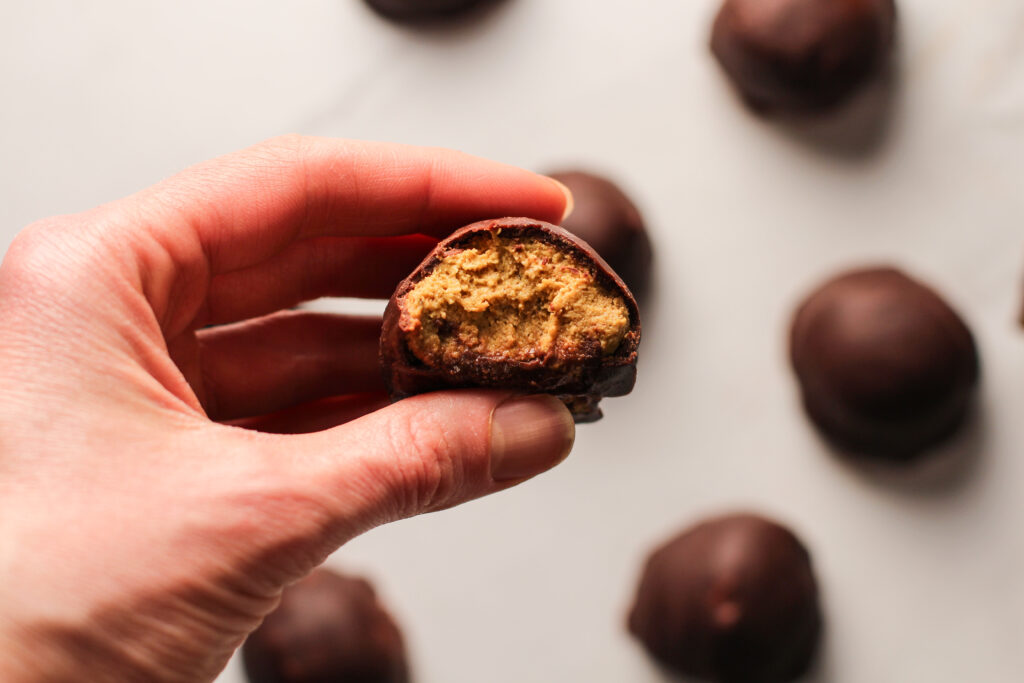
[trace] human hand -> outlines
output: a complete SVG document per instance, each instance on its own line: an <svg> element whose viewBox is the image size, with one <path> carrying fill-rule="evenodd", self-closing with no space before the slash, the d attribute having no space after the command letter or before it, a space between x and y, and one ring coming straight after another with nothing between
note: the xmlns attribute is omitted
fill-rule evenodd
<svg viewBox="0 0 1024 683"><path fill-rule="evenodd" d="M288 136L197 166L136 195L78 215L52 218L29 227L12 244L0 269L0 681L199 681L213 679L245 636L275 604L284 585L303 576L346 540L387 521L448 507L513 485L560 462L573 444L573 421L561 403L551 397L518 397L495 391L439 392L387 405L376 361L379 320L282 310L320 296L386 297L427 252L435 238L474 220L513 214L559 222L568 198L554 181L517 169L443 150ZM323 431L282 436L224 424L228 422L285 432Z"/></svg>

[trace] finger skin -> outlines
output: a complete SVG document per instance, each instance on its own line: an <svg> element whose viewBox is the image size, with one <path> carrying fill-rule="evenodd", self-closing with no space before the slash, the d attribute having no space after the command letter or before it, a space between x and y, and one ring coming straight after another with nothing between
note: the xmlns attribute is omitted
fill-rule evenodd
<svg viewBox="0 0 1024 683"><path fill-rule="evenodd" d="M137 277L166 333L173 335L188 327L205 300L207 283L217 275L254 266L275 257L296 241L319 236L387 236L423 234L439 237L478 219L518 214L558 222L569 200L559 183L532 172L448 150L381 143L285 135L189 169L157 185L113 205L110 211L140 265Z"/></svg>
<svg viewBox="0 0 1024 683"><path fill-rule="evenodd" d="M307 434L321 431L339 426L390 405L391 401L385 392L372 392L368 393L331 397L303 404L269 414L231 421L229 424L269 434Z"/></svg>
<svg viewBox="0 0 1024 683"><path fill-rule="evenodd" d="M201 402L210 419L222 421L265 414L329 396L385 390L377 359L381 320L376 317L349 316L305 311L284 311L246 322L198 331L200 386L196 387Z"/></svg>
<svg viewBox="0 0 1024 683"><path fill-rule="evenodd" d="M263 315L307 301L326 296L384 299L390 298L398 282L409 274L436 244L437 240L422 235L391 238L313 238L297 242L273 259L253 267L216 276L212 279L204 308L197 315L193 325L198 326L228 323Z"/></svg>
<svg viewBox="0 0 1024 683"><path fill-rule="evenodd" d="M350 539L382 523L444 509L511 487L560 463L568 454L574 435L572 415L558 402L562 427L557 434L549 433L550 440L536 443L547 459L535 461L533 470L514 479L496 479L492 470L492 421L499 406L516 398L506 391L458 390L416 396L395 403L335 428L309 434L285 436L264 435L258 461L273 469L274 486L291 498L302 501L297 511L318 511L312 520L302 513L288 523L287 528L305 539L304 543L325 556Z"/></svg>
<svg viewBox="0 0 1024 683"><path fill-rule="evenodd" d="M310 542L322 543L326 553L354 536L380 524L439 509L507 488L511 483L495 482L490 474L489 425L494 408L510 395L506 392L466 390L421 395L395 403L337 428L310 434L279 437L266 443L273 452L268 458L276 461L280 487L303 492L332 520L326 534L322 524L313 531Z"/></svg>
<svg viewBox="0 0 1024 683"><path fill-rule="evenodd" d="M347 273L332 281L331 262L303 269L287 249L304 240L357 237L380 239L419 233L437 236L478 218L517 213L557 221L567 200L555 183L534 174L453 153L391 145L289 137L201 165L127 199L74 216L54 218L36 225L12 244L0 269L0 374L6 379L0 433L5 450L1 525L12 549L0 623L0 680L212 681L244 637L271 608L284 585L301 577L345 541L383 521L443 508L516 484L518 480L496 481L490 471L489 432L501 392L453 392L410 399L317 433L281 436L208 421L194 389L204 390L202 338L215 355L231 414L258 412L326 391L338 391L334 379L365 388L376 329L345 337L365 340L341 359L359 359L359 369L325 370L318 362L339 363L335 331L304 337L273 321L257 340L238 328L195 332L217 276L255 294L229 314L243 316L323 287L342 287ZM372 294L395 274L381 271L354 277L348 284ZM288 371L274 340L300 365ZM269 271L241 274L267 262ZM305 359L295 347L315 349Z"/></svg>

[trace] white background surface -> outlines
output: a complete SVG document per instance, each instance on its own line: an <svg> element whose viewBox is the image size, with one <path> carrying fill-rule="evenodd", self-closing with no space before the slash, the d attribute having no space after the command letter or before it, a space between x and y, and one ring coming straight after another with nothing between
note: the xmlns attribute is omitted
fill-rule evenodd
<svg viewBox="0 0 1024 683"><path fill-rule="evenodd" d="M795 127L763 122L741 108L708 55L705 39L716 0L509 0L479 20L430 31L404 30L377 19L357 0L216 0L142 1L4 0L0 13L0 249L24 224L50 214L77 211L137 190L191 163L288 131L449 146L537 169L577 162L609 171L631 191L645 212L657 244L657 298L647 310L639 383L632 397L606 401L604 421L580 428L573 457L558 470L505 495L371 532L332 556L331 564L371 575L405 627L419 683L652 682L664 680L624 632L623 621L642 559L649 546L702 514L737 507L758 509L790 523L811 547L824 591L827 635L814 682L855 683L1019 681L1024 673L1024 419L1024 335L1014 325L1024 263L1024 6L1017 0L901 0L901 60L887 112L866 152L841 143L883 97L877 89L851 108L850 125ZM799 409L784 355L788 315L801 294L839 266L879 260L900 264L945 292L973 326L983 355L984 377L978 419L932 464L908 473L878 472L837 459L818 441ZM236 660L219 680L244 680Z"/></svg>

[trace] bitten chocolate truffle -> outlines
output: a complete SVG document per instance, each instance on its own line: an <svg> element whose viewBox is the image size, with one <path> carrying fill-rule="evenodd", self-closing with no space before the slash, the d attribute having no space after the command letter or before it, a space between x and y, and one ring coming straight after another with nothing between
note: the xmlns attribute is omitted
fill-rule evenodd
<svg viewBox="0 0 1024 683"><path fill-rule="evenodd" d="M579 170L557 172L548 174L568 187L572 193L575 204L573 213L561 223L563 227L592 246L623 280L641 303L648 289L652 260L652 247L641 213L627 195L615 184L602 176Z"/></svg>
<svg viewBox="0 0 1024 683"><path fill-rule="evenodd" d="M893 0L725 0L714 22L711 41L712 51L741 94L753 108L765 112L807 113L830 109L842 103L868 79L880 72L892 52L896 12Z"/></svg>
<svg viewBox="0 0 1024 683"><path fill-rule="evenodd" d="M790 334L790 355L808 415L826 436L843 450L896 460L909 460L953 433L967 413L979 376L979 356L972 334L960 316L931 289L893 268L873 268L845 273L825 283L808 297L795 313Z"/></svg>
<svg viewBox="0 0 1024 683"><path fill-rule="evenodd" d="M396 21L414 23L441 19L454 16L470 10L492 0L365 0L368 5L379 14Z"/></svg>
<svg viewBox="0 0 1024 683"><path fill-rule="evenodd" d="M641 324L635 299L622 281L589 245L560 227L526 218L506 218L479 222L462 228L440 243L408 278L400 283L385 310L379 357L393 399L446 388L486 387L556 395L569 407L578 423L600 418L600 398L628 394L634 385Z"/></svg>
<svg viewBox="0 0 1024 683"><path fill-rule="evenodd" d="M710 519L691 527L653 552L647 561L628 622L629 628L653 657L682 675L723 683L783 683L801 676L810 666L819 638L821 623L817 586L808 552L791 531L771 521L748 513Z"/></svg>
<svg viewBox="0 0 1024 683"><path fill-rule="evenodd" d="M371 585L365 580L340 575L321 568L304 580L286 589L279 606L246 641L242 648L244 667L250 681L258 683L408 683L409 675L403 640L396 623L380 604Z"/></svg>

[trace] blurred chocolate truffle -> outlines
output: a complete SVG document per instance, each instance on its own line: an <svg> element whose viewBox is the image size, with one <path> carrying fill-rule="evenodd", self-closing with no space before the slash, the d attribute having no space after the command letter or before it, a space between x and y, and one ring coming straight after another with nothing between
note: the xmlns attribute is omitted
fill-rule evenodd
<svg viewBox="0 0 1024 683"><path fill-rule="evenodd" d="M776 523L750 513L712 518L689 528L653 552L646 564L627 624L653 657L682 675L723 683L783 683L801 676L810 667L822 627L817 585L808 551L790 531Z"/></svg>
<svg viewBox="0 0 1024 683"><path fill-rule="evenodd" d="M370 7L382 16L401 22L415 23L451 17L470 10L491 0L365 0Z"/></svg>
<svg viewBox="0 0 1024 683"><path fill-rule="evenodd" d="M555 395L565 403L578 422L597 420L601 415L598 403L602 397L625 395L633 389L641 327L636 302L623 282L589 245L558 226L524 218L505 218L479 222L462 228L437 245L415 271L400 283L385 309L379 356L390 395L396 400L410 395L449 388L485 387Z"/></svg>
<svg viewBox="0 0 1024 683"><path fill-rule="evenodd" d="M242 648L244 667L251 683L408 683L409 677L403 640L396 623L380 604L371 585L365 580L340 575L322 568L284 591L280 605L246 641Z"/></svg>
<svg viewBox="0 0 1024 683"><path fill-rule="evenodd" d="M896 11L894 0L725 0L714 22L711 43L712 51L747 102L756 110L802 113L826 110L840 104L871 77L879 73L889 58L894 41Z"/></svg>
<svg viewBox="0 0 1024 683"><path fill-rule="evenodd" d="M574 170L548 174L567 186L572 193L575 204L573 213L562 222L562 226L591 245L623 280L638 300L642 301L649 285L652 260L652 246L640 212L627 195L615 184L606 178L589 172Z"/></svg>
<svg viewBox="0 0 1024 683"><path fill-rule="evenodd" d="M979 356L972 334L958 314L931 289L893 268L874 268L847 272L825 283L810 295L795 313L790 334L790 355L808 415L831 441L844 450L896 460L909 460L954 432L966 415L979 377Z"/></svg>

